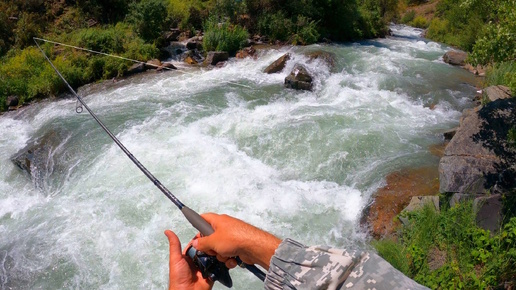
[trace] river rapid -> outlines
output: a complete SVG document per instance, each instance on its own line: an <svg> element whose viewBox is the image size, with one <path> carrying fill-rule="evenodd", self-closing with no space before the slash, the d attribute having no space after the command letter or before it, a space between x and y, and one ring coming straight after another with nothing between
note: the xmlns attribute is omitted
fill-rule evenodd
<svg viewBox="0 0 516 290"><path fill-rule="evenodd" d="M395 170L438 165L439 158L429 153L429 146L443 142L442 132L457 125L463 109L472 106L471 99L475 95L474 76L462 69L445 64L441 58L449 47L420 38L420 30L403 26L392 26L394 37L360 42L260 50L257 59L231 60L221 69L201 69L178 65L180 70L156 74L146 74L118 81L88 86L79 90L85 101L135 156L181 201L198 212L213 212L230 214L284 238L290 237L306 244L327 244L338 247L367 247L367 236L359 225L360 214L374 192L385 184L385 177ZM75 114L75 99L69 98L56 101L46 101L3 115L0 121L0 289L165 289L168 284L168 241L162 232L171 228L185 245L196 233L173 204L140 172L86 112ZM46 134L50 130L58 131L64 139L48 156L49 169L43 183L36 187L9 159L30 141ZM315 84L312 92L284 89L283 82L296 63L303 64L314 77ZM243 269L233 269L234 289L263 289L263 283ZM281 73L268 75L263 69L287 51L293 56ZM315 51L330 52L337 57L333 68L320 59L311 61L307 55ZM226 289L218 282L214 289Z"/></svg>

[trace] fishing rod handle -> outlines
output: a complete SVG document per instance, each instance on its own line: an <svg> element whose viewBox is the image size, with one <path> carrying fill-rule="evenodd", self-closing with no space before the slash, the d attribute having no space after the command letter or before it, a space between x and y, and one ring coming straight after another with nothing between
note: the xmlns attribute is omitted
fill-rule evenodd
<svg viewBox="0 0 516 290"><path fill-rule="evenodd" d="M181 210L183 214L186 218L202 235L207 236L211 235L214 231L210 224L204 219L196 212L186 206L182 206ZM264 282L266 274L254 265L250 265L243 263L239 257L236 257L238 263L241 267L245 268L251 272L257 277Z"/></svg>
<svg viewBox="0 0 516 290"><path fill-rule="evenodd" d="M214 231L210 224L204 219L196 212L186 206L182 206L181 210L183 214L186 218L202 235L207 236L211 235Z"/></svg>

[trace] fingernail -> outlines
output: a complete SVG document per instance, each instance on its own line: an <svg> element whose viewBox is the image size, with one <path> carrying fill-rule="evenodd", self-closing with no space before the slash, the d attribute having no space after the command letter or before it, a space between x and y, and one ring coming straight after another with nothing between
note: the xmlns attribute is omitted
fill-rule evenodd
<svg viewBox="0 0 516 290"><path fill-rule="evenodd" d="M197 248L198 244L198 242L199 241L195 240L192 242L192 246L195 248Z"/></svg>

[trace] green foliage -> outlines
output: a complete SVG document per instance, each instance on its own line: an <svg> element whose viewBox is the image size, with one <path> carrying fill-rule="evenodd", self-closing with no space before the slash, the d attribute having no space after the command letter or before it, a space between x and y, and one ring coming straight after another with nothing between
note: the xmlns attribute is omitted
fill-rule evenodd
<svg viewBox="0 0 516 290"><path fill-rule="evenodd" d="M291 43L295 45L300 44L305 45L315 43L318 39L320 35L317 30L317 25L315 21L308 19L303 16L298 17L295 29L296 29L296 33L292 37Z"/></svg>
<svg viewBox="0 0 516 290"><path fill-rule="evenodd" d="M130 12L126 20L133 25L136 31L141 38L149 44L159 37L164 29L164 25L167 18L167 12L165 3L161 0L147 0L132 4L130 7Z"/></svg>
<svg viewBox="0 0 516 290"><path fill-rule="evenodd" d="M499 85L504 85L510 88L513 95L516 93L516 63L513 61L503 62L494 64L488 71L487 69L486 78L486 86Z"/></svg>
<svg viewBox="0 0 516 290"><path fill-rule="evenodd" d="M409 24L409 25L420 28L426 28L428 27L428 23L426 19L422 16L416 16Z"/></svg>
<svg viewBox="0 0 516 290"><path fill-rule="evenodd" d="M23 48L29 45L33 45L33 37L37 36L41 33L41 29L37 23L39 22L36 14L23 12L17 22L16 27L14 30L15 45L19 48Z"/></svg>
<svg viewBox="0 0 516 290"><path fill-rule="evenodd" d="M206 51L227 51L231 55L233 55L240 49L245 45L249 35L246 29L238 25L232 25L227 22L222 22L218 23L213 17L205 23L205 32L203 40L203 46Z"/></svg>
<svg viewBox="0 0 516 290"><path fill-rule="evenodd" d="M411 22L415 18L416 14L415 10L410 10L406 12L401 19L401 23L407 24Z"/></svg>
<svg viewBox="0 0 516 290"><path fill-rule="evenodd" d="M516 218L512 218L498 235L492 235L487 231L476 226L472 203L462 203L455 207L442 210L439 214L431 207L426 207L421 210L408 214L410 225L402 227L398 241L384 240L373 244L384 258L401 271L418 282L433 289L483 289L495 287L501 283L516 276Z"/></svg>
<svg viewBox="0 0 516 290"><path fill-rule="evenodd" d="M490 15L490 20L483 28L482 33L473 48L471 59L474 64L486 64L495 62L514 61L516 60L516 8L516 0L501 0L499 4Z"/></svg>
<svg viewBox="0 0 516 290"><path fill-rule="evenodd" d="M182 29L200 29L203 27L203 23L207 20L208 16L208 11L212 9L213 3L211 3L215 0L206 1L196 0L168 0L167 11L168 11L168 15L173 25L179 26Z"/></svg>

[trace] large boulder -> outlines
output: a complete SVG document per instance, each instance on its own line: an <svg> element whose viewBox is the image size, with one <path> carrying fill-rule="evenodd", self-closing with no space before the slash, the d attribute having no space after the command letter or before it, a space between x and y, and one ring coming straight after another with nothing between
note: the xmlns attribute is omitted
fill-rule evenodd
<svg viewBox="0 0 516 290"><path fill-rule="evenodd" d="M127 70L127 71L123 74L127 76L139 73L144 72L147 68L146 64L142 62L143 63L136 63L134 64L130 67Z"/></svg>
<svg viewBox="0 0 516 290"><path fill-rule="evenodd" d="M287 61L290 60L290 54L288 53L279 58L267 67L264 71L265 73L270 74L279 72L283 70L285 66Z"/></svg>
<svg viewBox="0 0 516 290"><path fill-rule="evenodd" d="M222 51L210 51L206 57L205 62L204 60L204 65L217 65L218 61L219 62L227 61L229 59L229 55L228 52Z"/></svg>
<svg viewBox="0 0 516 290"><path fill-rule="evenodd" d="M476 221L478 226L493 233L497 233L502 225L503 213L503 207L502 196L499 194L495 194L490 196L476 197L473 203L476 214Z"/></svg>
<svg viewBox="0 0 516 290"><path fill-rule="evenodd" d="M447 52L443 55L443 61L446 63L453 65L458 65L462 66L466 64L467 52L452 50Z"/></svg>
<svg viewBox="0 0 516 290"><path fill-rule="evenodd" d="M459 128L445 149L444 156L440 159L439 170L440 192L454 192L470 194L481 194L500 190L514 186L516 154L516 149L507 143L507 137L510 129L516 127L516 99L499 99L480 108L465 110L461 119Z"/></svg>
<svg viewBox="0 0 516 290"><path fill-rule="evenodd" d="M160 67L162 63L161 62L159 59L151 59L145 63L145 69L156 69Z"/></svg>
<svg viewBox="0 0 516 290"><path fill-rule="evenodd" d="M285 78L285 87L300 90L311 90L312 88L312 82L313 80L311 76L308 72L303 66L298 64L294 68L290 74Z"/></svg>

